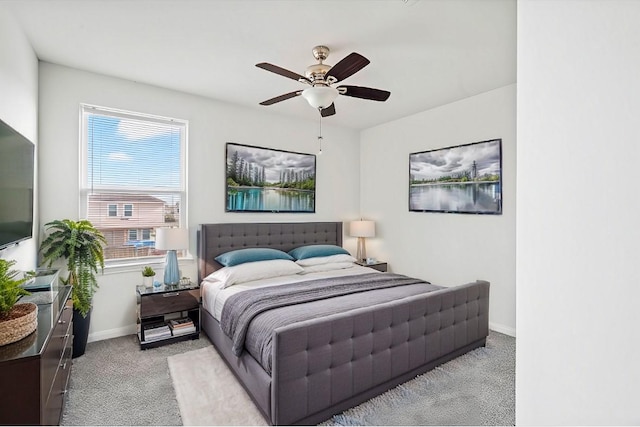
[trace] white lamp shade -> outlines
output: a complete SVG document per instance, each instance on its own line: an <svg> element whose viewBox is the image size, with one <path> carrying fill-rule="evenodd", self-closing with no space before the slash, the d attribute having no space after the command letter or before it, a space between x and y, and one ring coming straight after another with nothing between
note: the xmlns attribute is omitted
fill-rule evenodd
<svg viewBox="0 0 640 427"><path fill-rule="evenodd" d="M334 88L325 86L318 86L312 87L303 90L302 95L312 107L317 108L326 108L330 106L338 95L338 91Z"/></svg>
<svg viewBox="0 0 640 427"><path fill-rule="evenodd" d="M156 235L155 248L159 250L177 250L188 249L189 245L189 240L188 229L184 228L158 228L156 231Z"/></svg>
<svg viewBox="0 0 640 427"><path fill-rule="evenodd" d="M360 220L358 221L354 221L350 222L350 236L355 237L375 237L375 222L366 220Z"/></svg>

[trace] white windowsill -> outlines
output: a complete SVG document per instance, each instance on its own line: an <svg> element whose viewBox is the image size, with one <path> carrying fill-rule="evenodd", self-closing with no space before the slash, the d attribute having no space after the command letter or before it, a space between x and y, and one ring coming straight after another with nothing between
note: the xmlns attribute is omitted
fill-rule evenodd
<svg viewBox="0 0 640 427"><path fill-rule="evenodd" d="M146 266L150 266L155 270L164 268L165 258L164 256L160 257L138 258L130 260L115 260L111 261L107 260L105 261L104 274L116 274L130 272L139 272L142 267ZM179 265L185 265L194 263L195 259L190 253L187 256L178 258Z"/></svg>

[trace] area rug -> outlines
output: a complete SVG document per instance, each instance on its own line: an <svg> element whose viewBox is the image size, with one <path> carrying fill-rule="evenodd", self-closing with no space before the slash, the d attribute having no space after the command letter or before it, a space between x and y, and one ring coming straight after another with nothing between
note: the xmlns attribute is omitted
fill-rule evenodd
<svg viewBox="0 0 640 427"><path fill-rule="evenodd" d="M492 331L485 347L470 352L360 405L335 416L321 425L511 425L515 424L515 339ZM184 425L267 425L249 397L212 346L202 349L168 357L168 363L180 411Z"/></svg>
<svg viewBox="0 0 640 427"><path fill-rule="evenodd" d="M259 426L268 425L245 391L213 347L208 347L168 357L169 369L182 419L184 425L234 425L241 426L252 425Z"/></svg>

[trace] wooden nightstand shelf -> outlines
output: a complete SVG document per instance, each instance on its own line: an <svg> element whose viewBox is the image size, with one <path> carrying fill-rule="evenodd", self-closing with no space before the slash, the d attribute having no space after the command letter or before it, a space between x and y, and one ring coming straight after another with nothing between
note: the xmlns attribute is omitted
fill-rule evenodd
<svg viewBox="0 0 640 427"><path fill-rule="evenodd" d="M368 263L361 261L357 261L356 264L374 269L383 272L387 272L387 267L388 267L386 262L380 262L376 261L375 263L366 264Z"/></svg>
<svg viewBox="0 0 640 427"><path fill-rule="evenodd" d="M198 285L191 283L186 285L162 286L155 288L137 287L137 318L138 336L141 349L145 349L185 340L199 338L200 328L200 289ZM194 326L187 329L173 328L169 326L172 320L176 320L186 318L186 322Z"/></svg>

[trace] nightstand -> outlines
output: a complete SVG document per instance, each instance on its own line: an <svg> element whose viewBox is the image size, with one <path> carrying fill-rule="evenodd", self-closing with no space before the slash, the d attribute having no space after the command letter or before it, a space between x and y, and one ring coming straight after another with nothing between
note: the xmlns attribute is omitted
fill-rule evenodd
<svg viewBox="0 0 640 427"><path fill-rule="evenodd" d="M189 339L199 339L200 327L200 289L198 285L190 283L171 286L165 285L158 287L150 287L140 286L136 287L137 295L137 322L138 336L141 349L151 348L166 344Z"/></svg>
<svg viewBox="0 0 640 427"><path fill-rule="evenodd" d="M381 272L387 272L387 264L386 262L382 262L376 261L375 263L367 264L368 263L361 261L359 261L355 263L362 266L368 267Z"/></svg>

